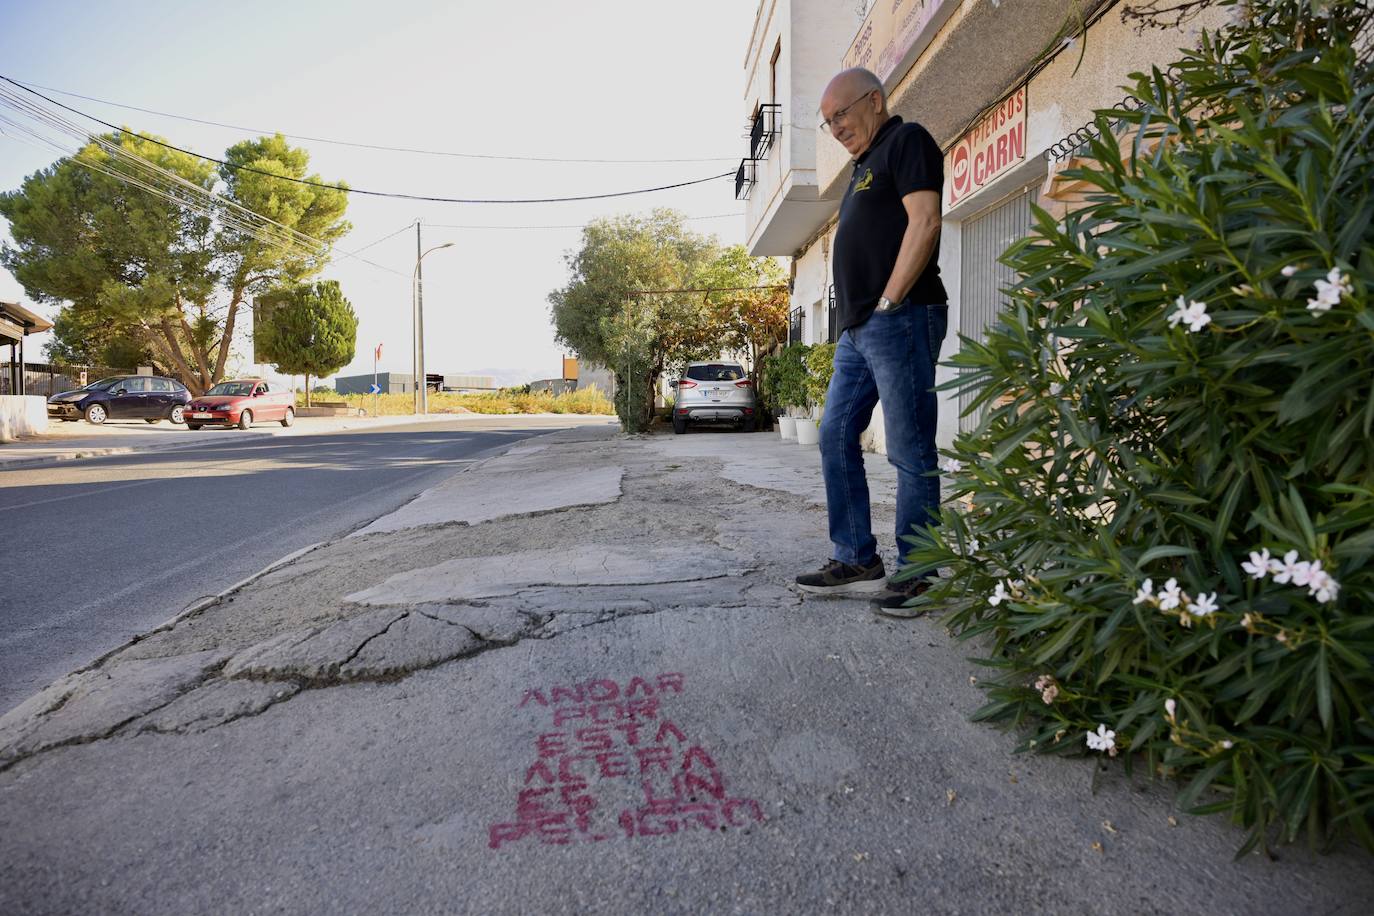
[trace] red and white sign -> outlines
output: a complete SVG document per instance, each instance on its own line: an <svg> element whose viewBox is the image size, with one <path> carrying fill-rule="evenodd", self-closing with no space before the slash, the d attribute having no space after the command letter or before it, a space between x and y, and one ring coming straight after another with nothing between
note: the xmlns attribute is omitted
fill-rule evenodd
<svg viewBox="0 0 1374 916"><path fill-rule="evenodd" d="M962 202L1026 159L1026 89L1022 86L958 140L945 159L945 186L944 203L947 208Z"/></svg>

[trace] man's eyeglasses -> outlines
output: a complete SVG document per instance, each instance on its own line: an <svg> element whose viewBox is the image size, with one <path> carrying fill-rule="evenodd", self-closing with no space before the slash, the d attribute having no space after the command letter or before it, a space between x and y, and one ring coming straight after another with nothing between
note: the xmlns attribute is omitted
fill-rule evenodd
<svg viewBox="0 0 1374 916"><path fill-rule="evenodd" d="M820 127L829 134L832 130L832 125L837 122L844 120L847 116L849 111L861 102L868 98L871 94L878 90L874 89L866 92L861 96L849 104L838 110L828 119L822 121Z"/></svg>

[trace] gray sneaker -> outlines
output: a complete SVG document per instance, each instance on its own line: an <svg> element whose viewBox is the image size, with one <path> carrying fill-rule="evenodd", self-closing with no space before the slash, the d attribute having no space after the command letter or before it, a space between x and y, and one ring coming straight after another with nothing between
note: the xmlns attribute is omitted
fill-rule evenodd
<svg viewBox="0 0 1374 916"><path fill-rule="evenodd" d="M857 566L831 560L817 572L796 576L795 583L799 589L810 594L839 596L858 595L871 595L884 589L886 578L885 571L881 557L876 557L868 566Z"/></svg>

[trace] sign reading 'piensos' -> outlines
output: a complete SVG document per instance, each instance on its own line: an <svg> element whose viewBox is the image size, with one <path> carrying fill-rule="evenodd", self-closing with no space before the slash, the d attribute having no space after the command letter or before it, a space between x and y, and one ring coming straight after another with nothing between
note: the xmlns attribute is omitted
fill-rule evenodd
<svg viewBox="0 0 1374 916"><path fill-rule="evenodd" d="M1026 89L1023 85L960 138L947 155L945 162L945 206L950 207L963 201L1026 159Z"/></svg>

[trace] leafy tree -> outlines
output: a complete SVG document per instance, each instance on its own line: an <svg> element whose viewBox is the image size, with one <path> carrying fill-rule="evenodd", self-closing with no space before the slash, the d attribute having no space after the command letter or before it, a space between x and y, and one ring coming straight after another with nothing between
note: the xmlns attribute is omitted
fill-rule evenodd
<svg viewBox="0 0 1374 916"><path fill-rule="evenodd" d="M290 147L281 134L238 143L225 153L227 165L218 170L226 195L237 204L294 231L325 243L333 243L352 228L343 218L347 204L346 184L325 188L280 180L269 176L283 176L321 182L319 175L308 175L309 154L303 149ZM221 341L232 340L237 312L250 295L299 282L319 273L329 263L329 249L307 250L284 241L273 243L225 226L215 239L219 278L227 303ZM222 378L230 347L219 346L213 370L215 379ZM353 359L351 354L336 369ZM244 166L257 171L240 171Z"/></svg>
<svg viewBox="0 0 1374 916"><path fill-rule="evenodd" d="M594 221L584 228L581 247L565 257L572 276L567 285L548 296L557 338L586 361L605 365L616 374L616 410L626 431L642 431L653 421L655 391L665 367L715 355L722 347L702 296L655 292L688 288L694 278L718 253L716 242L686 229L681 214L660 208L645 216L624 216Z"/></svg>
<svg viewBox="0 0 1374 916"><path fill-rule="evenodd" d="M719 352L744 356L749 363L751 379L758 385L761 357L780 345L786 338L789 297L783 268L772 257L750 257L742 244L727 248L697 274L692 283L695 288L718 290L704 295L709 317L720 342Z"/></svg>
<svg viewBox="0 0 1374 916"><path fill-rule="evenodd" d="M1195 813L1223 812L1250 831L1242 851L1305 834L1316 845L1352 837L1374 851L1374 313L1374 158L1369 155L1374 83L1368 39L1374 20L1368 2L1273 1L1238 5L1236 18L1164 71L1135 75L1129 104L1101 113L1083 165L1068 174L1094 189L1060 224L1041 210L1036 230L1003 257L1019 278L984 341L966 340L954 360L979 425L956 439L944 467L954 484L939 525L913 538L912 570L949 569L918 601L948 610L942 623L982 646L989 702L976 718L1018 725L1023 749L1052 754L1099 752L1185 782L1179 805ZM1119 147L1114 121L1128 125Z"/></svg>
<svg viewBox="0 0 1374 916"><path fill-rule="evenodd" d="M180 178L192 187L171 193L187 201L215 190L244 208L327 244L325 249L303 253L302 246L286 243L283 229L272 229L283 241L269 242L195 208L135 186L116 176L130 174L130 166L93 141L76 154L28 177L18 191L0 194L0 215L9 221L14 244L0 249L0 261L38 302L67 302L57 318L59 332L50 356L81 355L84 361L110 360L114 354L130 354L178 377L198 394L223 377L232 348L238 312L250 296L275 286L303 280L323 269L328 257L327 246L350 228L342 218L347 200L342 186L319 188L277 180L271 175L306 178L308 157L279 136L238 143L226 153L226 162L270 173L265 175L234 171L176 151L123 129L101 139Z"/></svg>
<svg viewBox="0 0 1374 916"><path fill-rule="evenodd" d="M60 311L54 321L52 336L45 349L47 357L51 362L69 365L84 365L129 370L141 365L151 365L160 374L165 374L166 368L143 343L131 337L121 328L106 320L93 310L81 310L67 308Z"/></svg>
<svg viewBox="0 0 1374 916"><path fill-rule="evenodd" d="M350 303L343 295L338 282L330 280L298 285L264 295L260 299L270 317L264 326L253 330L259 337L259 347L280 373L288 375L304 375L308 407L311 391L310 378L332 374L353 360L355 353L358 320Z"/></svg>

